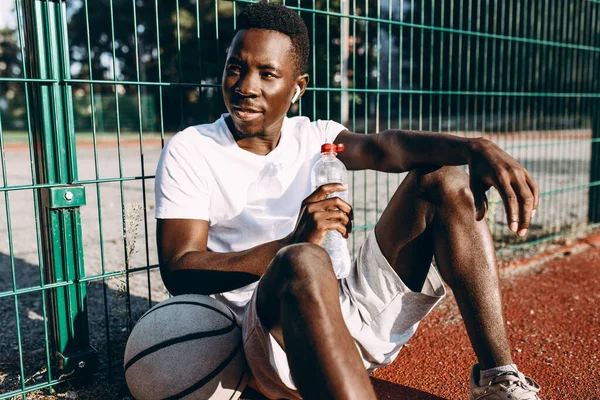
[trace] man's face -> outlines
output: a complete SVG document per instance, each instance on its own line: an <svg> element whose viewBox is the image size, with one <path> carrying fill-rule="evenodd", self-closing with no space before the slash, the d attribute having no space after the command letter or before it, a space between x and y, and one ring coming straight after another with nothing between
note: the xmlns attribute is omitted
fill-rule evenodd
<svg viewBox="0 0 600 400"><path fill-rule="evenodd" d="M296 85L296 69L295 60L292 54L292 43L289 37L279 32L260 29L249 29L238 32L234 38L228 53L223 74L222 89L225 105L240 136L247 137L264 135L270 133L275 134L272 129L281 129L279 125L286 114Z"/></svg>

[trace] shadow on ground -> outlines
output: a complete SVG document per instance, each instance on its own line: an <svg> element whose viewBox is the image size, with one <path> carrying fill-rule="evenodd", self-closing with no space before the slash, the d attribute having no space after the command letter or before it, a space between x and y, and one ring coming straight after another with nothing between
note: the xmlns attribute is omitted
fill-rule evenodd
<svg viewBox="0 0 600 400"><path fill-rule="evenodd" d="M25 378L25 388L48 382L47 362L52 348L48 345L50 332L46 328L43 297L41 291L32 291L14 296L0 297L0 395L12 391L21 389L21 373ZM86 287L90 344L98 353L99 366L113 366L103 373L106 378L118 384L122 372L121 363L128 334L128 299L131 310L132 321L137 321L142 314L157 302L151 302L146 298L127 294L125 290L114 290L101 280L89 282ZM13 291L13 288L23 289L40 286L40 267L18 258L11 259L8 255L0 253L0 293ZM99 396L96 398L116 398L112 395L108 397Z"/></svg>
<svg viewBox="0 0 600 400"><path fill-rule="evenodd" d="M86 286L90 343L98 352L99 365L104 367L88 381L80 382L69 381L56 387L58 392L73 392L81 399L123 399L131 396L125 384L121 362L128 335L127 296L125 291L112 289L101 280L91 282ZM48 382L47 361L51 351L46 338L50 333L46 331L42 295L39 290L12 296L0 297L0 395L21 389L21 373L25 378L25 388ZM0 253L0 292L11 292L14 284L18 290L39 286L41 280L39 266L27 262L18 258L11 259L8 255ZM443 398L409 387L375 378L371 378L380 399L420 399L435 400ZM149 302L147 298L131 295L129 299L133 323L137 321L141 315L158 302ZM57 399L57 396L49 395L46 389L29 394L27 399ZM265 400L265 397L247 388L242 398L246 400Z"/></svg>
<svg viewBox="0 0 600 400"><path fill-rule="evenodd" d="M446 400L446 399L423 391L399 384L372 377L371 379L379 400L402 400L406 399L417 400Z"/></svg>
<svg viewBox="0 0 600 400"><path fill-rule="evenodd" d="M420 390L387 381L372 377L371 380L379 400L404 400L408 399L415 400L445 400L447 399ZM246 389L242 396L241 400L268 400L267 398L251 389Z"/></svg>

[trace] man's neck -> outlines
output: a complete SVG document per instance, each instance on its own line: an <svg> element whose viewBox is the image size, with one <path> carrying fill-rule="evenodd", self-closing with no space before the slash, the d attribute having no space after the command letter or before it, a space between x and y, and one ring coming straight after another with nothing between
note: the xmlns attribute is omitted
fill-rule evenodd
<svg viewBox="0 0 600 400"><path fill-rule="evenodd" d="M227 116L225 120L230 131L239 148L258 155L267 155L276 148L279 143L281 136L281 130L283 123L283 119L278 123L270 127L263 132L252 135L248 135L240 134L235 127L233 122L230 116Z"/></svg>

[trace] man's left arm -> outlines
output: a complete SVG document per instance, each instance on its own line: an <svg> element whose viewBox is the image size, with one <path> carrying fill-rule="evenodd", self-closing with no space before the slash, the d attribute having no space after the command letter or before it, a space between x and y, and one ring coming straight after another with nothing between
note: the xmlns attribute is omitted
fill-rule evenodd
<svg viewBox="0 0 600 400"><path fill-rule="evenodd" d="M354 134L348 131L341 132L335 139L335 143L343 143L346 149L338 156L349 170L359 170L370 169L384 172L399 173L426 166L446 166L469 165L471 191L473 192L477 213L476 217L479 221L484 217L486 208L485 192L492 186L497 189L504 202L509 226L514 232L521 232L529 227L530 220L538 206L538 188L526 169L492 141L482 138L467 138L441 133L395 130L389 130L376 134Z"/></svg>

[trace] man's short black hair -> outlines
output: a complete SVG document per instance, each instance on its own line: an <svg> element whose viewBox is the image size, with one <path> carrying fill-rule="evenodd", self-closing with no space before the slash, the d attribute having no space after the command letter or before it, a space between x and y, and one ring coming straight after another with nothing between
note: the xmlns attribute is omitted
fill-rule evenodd
<svg viewBox="0 0 600 400"><path fill-rule="evenodd" d="M310 49L308 30L304 22L298 14L285 6L274 3L261 2L250 5L242 11L238 17L236 33L241 30L246 29L262 29L276 31L284 34L290 37L292 44L297 67L296 72L300 74L307 72Z"/></svg>

